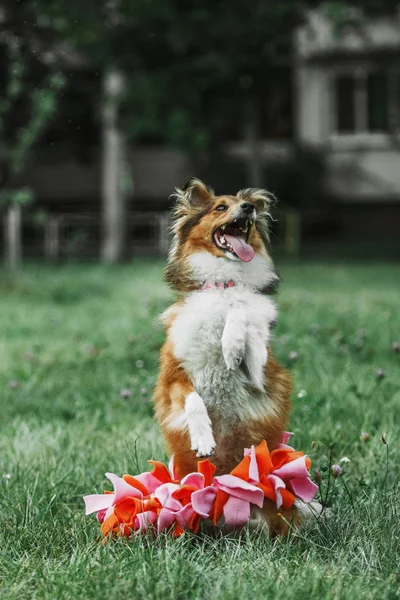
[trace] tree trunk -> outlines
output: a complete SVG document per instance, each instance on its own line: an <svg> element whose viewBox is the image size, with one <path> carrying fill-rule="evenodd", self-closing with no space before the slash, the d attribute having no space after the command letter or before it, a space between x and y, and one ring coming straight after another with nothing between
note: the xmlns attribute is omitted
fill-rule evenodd
<svg viewBox="0 0 400 600"><path fill-rule="evenodd" d="M6 266L12 278L16 277L20 269L22 253L22 245L21 222L22 211L20 205L14 205L7 208L5 223L5 252Z"/></svg>
<svg viewBox="0 0 400 600"><path fill-rule="evenodd" d="M118 125L118 107L123 92L124 84L122 75L116 69L110 69L105 75L104 81L103 128L102 148L103 152L102 171L102 216L103 224L102 259L108 263L115 263L123 258L125 243L125 227L126 223L125 206L125 195L122 183L123 171L125 164L123 135Z"/></svg>
<svg viewBox="0 0 400 600"><path fill-rule="evenodd" d="M61 253L61 237L60 233L61 227L61 217L53 215L50 215L45 222L44 227L44 241L45 257L52 260L59 258Z"/></svg>
<svg viewBox="0 0 400 600"><path fill-rule="evenodd" d="M259 120L257 114L257 109L255 99L251 94L247 99L246 104L245 134L247 171L247 177L250 187L259 188L263 187L263 163L260 146L259 125Z"/></svg>

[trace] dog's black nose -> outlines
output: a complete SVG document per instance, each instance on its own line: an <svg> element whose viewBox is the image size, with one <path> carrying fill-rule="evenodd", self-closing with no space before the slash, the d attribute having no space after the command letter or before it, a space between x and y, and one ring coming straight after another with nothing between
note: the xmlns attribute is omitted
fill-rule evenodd
<svg viewBox="0 0 400 600"><path fill-rule="evenodd" d="M246 213L250 214L255 209L254 205L250 202L244 202L240 204L242 210Z"/></svg>

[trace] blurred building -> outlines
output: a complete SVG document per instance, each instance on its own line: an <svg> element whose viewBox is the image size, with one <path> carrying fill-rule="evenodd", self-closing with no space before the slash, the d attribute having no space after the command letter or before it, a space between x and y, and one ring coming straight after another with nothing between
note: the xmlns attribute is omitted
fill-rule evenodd
<svg viewBox="0 0 400 600"><path fill-rule="evenodd" d="M302 217L302 235L304 242L387 243L397 242L400 221L400 20L381 19L368 23L358 30L353 27L336 35L332 26L320 14L311 13L307 23L298 30L291 45L276 48L276 65L269 73L250 114L241 107L236 116L221 115L219 146L194 166L187 156L152 140L143 140L128 152L128 168L132 187L127 186L128 203L129 253L157 252L165 248L165 213L169 207L169 194L190 175L198 175L216 188L217 192L235 192L238 188L256 184L271 188L280 196L282 211L287 207L294 208ZM62 128L50 133L43 144L37 162L24 174L24 182L33 188L40 205L50 214L63 220L73 253L74 247L90 254L99 239L101 183L100 120L95 98L89 104L82 90L89 74L78 71L71 73L72 84L68 93L75 97L77 116L61 116ZM324 174L316 172L315 155L325 161ZM283 193L274 178L279 168L283 173ZM309 154L304 163L298 161L299 152L305 148ZM80 152L69 151L68 145L73 137Z"/></svg>
<svg viewBox="0 0 400 600"><path fill-rule="evenodd" d="M353 28L343 32L340 37L335 36L332 26L316 13L310 16L308 24L301 28L296 35L296 57L295 76L297 133L299 141L326 150L328 163L328 193L331 201L336 203L341 214L342 227L349 238L359 232L360 237L380 241L397 238L400 219L400 20L381 19L368 23L357 31Z"/></svg>

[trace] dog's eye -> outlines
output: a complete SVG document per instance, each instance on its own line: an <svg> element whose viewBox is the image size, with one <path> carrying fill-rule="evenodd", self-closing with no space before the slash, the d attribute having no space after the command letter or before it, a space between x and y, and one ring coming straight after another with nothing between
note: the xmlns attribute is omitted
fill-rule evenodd
<svg viewBox="0 0 400 600"><path fill-rule="evenodd" d="M222 212L223 211L227 210L227 207L224 205L220 205L218 206L217 206L215 210L218 211Z"/></svg>

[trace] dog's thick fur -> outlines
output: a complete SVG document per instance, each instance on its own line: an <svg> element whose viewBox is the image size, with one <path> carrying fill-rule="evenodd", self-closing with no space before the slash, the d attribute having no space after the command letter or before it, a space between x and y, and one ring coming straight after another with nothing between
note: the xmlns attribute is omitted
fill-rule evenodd
<svg viewBox="0 0 400 600"><path fill-rule="evenodd" d="M268 251L268 225L270 197L266 191L250 189L241 191L235 196L217 196L199 180L191 179L183 189L177 189L173 229L174 237L166 270L166 280L181 296L163 315L167 337L161 352L161 367L154 397L157 417L175 463L180 478L195 470L199 456L208 456L216 466L216 474L228 473L243 459L243 450L266 439L271 451L276 447L287 425L290 407L291 384L289 374L275 360L270 345L270 330L277 317L276 305L268 294L272 290L278 279ZM220 247L215 240L216 230L243 217L244 203L252 210L247 240L254 250L254 259L243 263L234 252ZM271 501L266 500L262 512L254 517L269 525L271 535L286 530L286 525ZM296 507L282 512L289 523L296 515Z"/></svg>

